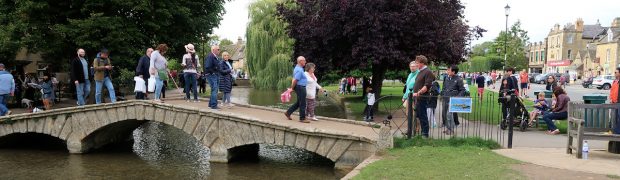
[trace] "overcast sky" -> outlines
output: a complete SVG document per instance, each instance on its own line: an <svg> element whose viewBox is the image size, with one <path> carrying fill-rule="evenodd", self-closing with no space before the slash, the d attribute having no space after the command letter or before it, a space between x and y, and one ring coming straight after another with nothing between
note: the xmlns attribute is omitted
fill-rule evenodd
<svg viewBox="0 0 620 180"><path fill-rule="evenodd" d="M505 26L505 20L504 7L508 4L511 8L510 16L508 20L509 26L517 20L521 20L523 29L527 30L531 42L544 40L552 26L557 23L563 26L568 23L574 23L577 18L583 18L586 25L595 24L598 19L602 25L608 27L615 17L620 17L620 0L461 0L465 7L465 17L469 22L470 27L478 25L487 30L483 38L474 42L475 44L494 39L500 31L504 30ZM248 5L255 0L233 0L225 4L226 12L219 27L214 30L214 34L218 35L222 38L227 38L234 41L240 36L245 40L245 32L248 20Z"/></svg>

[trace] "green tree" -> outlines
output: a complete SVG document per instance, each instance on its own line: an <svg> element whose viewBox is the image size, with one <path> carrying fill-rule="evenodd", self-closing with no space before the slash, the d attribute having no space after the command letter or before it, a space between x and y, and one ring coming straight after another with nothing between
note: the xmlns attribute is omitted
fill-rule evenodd
<svg viewBox="0 0 620 180"><path fill-rule="evenodd" d="M50 0L46 1L34 0L0 0L0 20L3 27L1 28L10 32L0 33L0 40L6 39L4 34L18 34L19 39L11 39L20 46L24 46L33 51L43 52L44 59L53 65L58 64L65 64L70 57L75 56L76 48L84 48L89 58L93 58L98 50L105 47L111 51L111 60L119 67L130 67L135 66L137 58L141 56L147 47L152 47L160 43L166 43L170 47L169 56L174 57L179 57L185 52L183 44L200 42L201 34L211 33L213 27L218 26L224 12L224 6L225 0L186 0L164 1L126 0L74 1ZM3 43L1 49L7 49Z"/></svg>
<svg viewBox="0 0 620 180"><path fill-rule="evenodd" d="M527 69L528 65L527 57L526 59L525 54L525 48L526 44L529 39L527 32L521 28L521 22L517 21L512 25L507 33L504 31L500 32L499 36L495 39L492 48L496 50L502 59L506 59L505 67L513 67L519 70L523 69Z"/></svg>
<svg viewBox="0 0 620 180"><path fill-rule="evenodd" d="M247 30L247 45L245 50L247 61L247 65L252 84L255 87L261 89L283 89L289 86L291 81L292 56L294 40L288 37L286 30L288 24L283 21L277 13L277 4L283 2L280 0L260 0L250 5L249 10L250 21Z"/></svg>
<svg viewBox="0 0 620 180"><path fill-rule="evenodd" d="M219 46L228 46L234 44L231 40L225 38L221 40L219 44Z"/></svg>

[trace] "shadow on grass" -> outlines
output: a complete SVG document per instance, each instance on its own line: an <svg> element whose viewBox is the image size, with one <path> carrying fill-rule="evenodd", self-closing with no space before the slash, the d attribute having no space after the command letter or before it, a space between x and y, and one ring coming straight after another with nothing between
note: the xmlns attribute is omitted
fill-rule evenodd
<svg viewBox="0 0 620 180"><path fill-rule="evenodd" d="M424 146L439 147L454 147L469 146L485 148L492 149L497 149L502 147L498 143L492 140L484 140L480 138L455 138L455 137L448 139L443 140L439 140L424 138L420 136L417 136L411 139L401 138L394 138L394 148L420 147Z"/></svg>

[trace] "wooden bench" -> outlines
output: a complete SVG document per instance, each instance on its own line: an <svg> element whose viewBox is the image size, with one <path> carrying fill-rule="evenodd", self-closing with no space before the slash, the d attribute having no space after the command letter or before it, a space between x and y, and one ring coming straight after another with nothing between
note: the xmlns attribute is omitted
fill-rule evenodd
<svg viewBox="0 0 620 180"><path fill-rule="evenodd" d="M609 133L615 123L615 119L618 114L617 113L618 108L620 108L620 104L584 104L581 102L570 102L569 106L568 127L567 132L568 136L567 153L572 155L575 150L577 158L582 158L582 149L584 140L620 141L620 134L613 134Z"/></svg>

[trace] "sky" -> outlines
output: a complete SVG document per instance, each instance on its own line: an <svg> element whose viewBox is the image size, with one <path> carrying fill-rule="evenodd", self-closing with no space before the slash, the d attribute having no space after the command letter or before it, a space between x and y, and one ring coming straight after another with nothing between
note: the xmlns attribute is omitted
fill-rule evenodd
<svg viewBox="0 0 620 180"><path fill-rule="evenodd" d="M488 31L482 37L472 43L476 44L492 40L505 28L505 18L504 7L508 4L511 8L508 20L509 26L518 20L522 23L522 28L527 31L531 42L543 41L552 27L556 24L563 26L569 23L574 23L578 18L582 18L586 25L594 24L599 20L602 25L607 27L611 25L612 20L616 17L620 17L620 0L461 0L465 8L465 18L470 26L479 26ZM248 5L255 0L232 0L225 4L226 13L218 28L214 29L214 34L218 35L222 38L226 38L235 42L240 35L244 40L248 19Z"/></svg>

